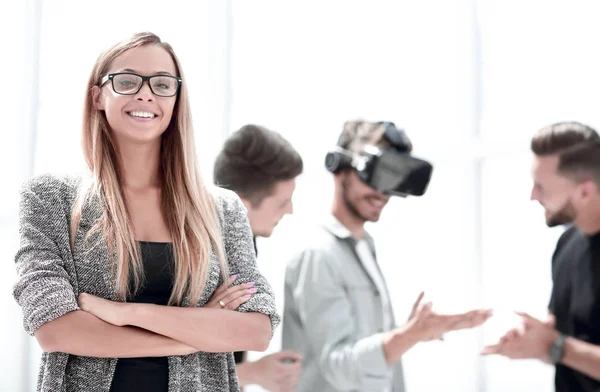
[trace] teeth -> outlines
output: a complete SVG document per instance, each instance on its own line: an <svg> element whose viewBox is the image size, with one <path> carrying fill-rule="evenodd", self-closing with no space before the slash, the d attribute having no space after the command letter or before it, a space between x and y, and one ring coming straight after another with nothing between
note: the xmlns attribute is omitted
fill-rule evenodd
<svg viewBox="0 0 600 392"><path fill-rule="evenodd" d="M153 113L136 111L132 111L134 112L130 112L130 115L135 117L148 118L154 118L155 116Z"/></svg>

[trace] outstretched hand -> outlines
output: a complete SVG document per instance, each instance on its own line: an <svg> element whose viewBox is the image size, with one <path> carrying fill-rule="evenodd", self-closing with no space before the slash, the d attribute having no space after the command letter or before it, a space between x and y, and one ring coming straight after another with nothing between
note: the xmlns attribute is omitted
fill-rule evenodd
<svg viewBox="0 0 600 392"><path fill-rule="evenodd" d="M431 302L421 304L425 292L421 292L413 306L409 321L413 324L416 330L421 331L424 340L441 339L444 333L463 329L473 328L479 326L489 319L492 315L491 309L477 309L462 313L448 314L443 314L433 311Z"/></svg>
<svg viewBox="0 0 600 392"><path fill-rule="evenodd" d="M546 362L550 361L548 357L551 345L558 338L559 334L554 327L554 318L551 314L546 322L537 319L524 312L516 312L522 319L523 323L521 327L510 329L496 344L485 346L481 353L483 355L501 355L513 359L538 359Z"/></svg>

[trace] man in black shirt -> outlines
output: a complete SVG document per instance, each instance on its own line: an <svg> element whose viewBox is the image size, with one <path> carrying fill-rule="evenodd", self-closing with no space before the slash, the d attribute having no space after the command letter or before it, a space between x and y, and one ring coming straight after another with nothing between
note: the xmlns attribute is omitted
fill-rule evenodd
<svg viewBox="0 0 600 392"><path fill-rule="evenodd" d="M303 163L299 154L287 140L277 133L257 125L245 125L228 139L216 160L214 171L214 181L217 185L236 192L246 207L252 231L255 237L270 237L274 228L285 214L291 214L293 210L292 201L296 177L302 173ZM271 391L293 391L301 368L301 356L293 352L286 351L268 355L255 362L247 361L243 352L234 353L237 365L236 369L240 385L245 386L255 384Z"/></svg>
<svg viewBox="0 0 600 392"><path fill-rule="evenodd" d="M552 258L553 289L549 306L549 319L543 322L521 312L525 328L510 331L496 344L485 348L482 354L498 354L515 359L537 359L556 365L555 386L556 392L600 392L600 138L594 130L580 123L557 123L541 130L532 139L531 147L534 157L532 174L534 182L531 199L537 201L544 207L547 226L571 225L560 237Z"/></svg>

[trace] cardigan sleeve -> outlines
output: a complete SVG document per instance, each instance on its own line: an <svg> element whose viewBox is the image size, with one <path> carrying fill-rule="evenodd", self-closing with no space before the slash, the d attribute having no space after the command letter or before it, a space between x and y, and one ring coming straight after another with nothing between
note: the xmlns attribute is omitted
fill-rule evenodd
<svg viewBox="0 0 600 392"><path fill-rule="evenodd" d="M30 180L21 187L19 217L19 228L20 244L15 259L18 278L13 288L13 296L22 309L24 330L32 336L39 327L69 312L79 309L74 290L65 267L65 263L58 244L68 242L69 236L67 227L64 223L67 218L63 212L58 194L61 184L57 178L49 176L40 176Z"/></svg>
<svg viewBox="0 0 600 392"><path fill-rule="evenodd" d="M258 290L248 301L238 307L237 311L246 312L258 312L268 315L271 321L271 337L280 322L280 316L276 309L274 293L270 284L260 272L257 266L253 238L246 209L238 196L230 190L219 189L217 198L219 203L224 247L231 275L237 275L234 285L250 282L255 282L254 287Z"/></svg>

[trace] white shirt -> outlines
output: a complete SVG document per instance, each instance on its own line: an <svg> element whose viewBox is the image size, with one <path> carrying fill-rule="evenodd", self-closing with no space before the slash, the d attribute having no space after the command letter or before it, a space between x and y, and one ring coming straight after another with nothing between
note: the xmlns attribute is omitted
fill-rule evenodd
<svg viewBox="0 0 600 392"><path fill-rule="evenodd" d="M355 249L364 267L374 282L380 294L382 304L383 324L386 331L393 329L390 299L382 276L367 242L364 239L357 242ZM390 386L381 392L391 392L393 387L392 379L390 379Z"/></svg>
<svg viewBox="0 0 600 392"><path fill-rule="evenodd" d="M390 330L393 328L392 321L392 316L390 310L391 305L389 296L382 276L379 270L368 243L364 239L357 242L355 249L363 265L374 282L380 294L383 312L383 325L386 330Z"/></svg>
<svg viewBox="0 0 600 392"><path fill-rule="evenodd" d="M393 318L389 296L382 276L380 272L373 254L367 240L363 239L357 241L355 248L356 253L359 258L361 263L375 284L380 296L381 301L383 318L382 323L385 331L392 330L395 326L392 322ZM334 216L331 217L335 225L335 232L342 237L348 237L352 236L349 230L339 222ZM390 370L389 377L389 386L380 392L389 392L393 391L393 374Z"/></svg>

